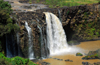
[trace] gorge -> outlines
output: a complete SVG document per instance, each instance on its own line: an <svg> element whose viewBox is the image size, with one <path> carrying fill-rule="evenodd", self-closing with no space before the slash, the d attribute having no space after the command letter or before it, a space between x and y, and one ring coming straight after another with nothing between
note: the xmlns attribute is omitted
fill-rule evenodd
<svg viewBox="0 0 100 65"><path fill-rule="evenodd" d="M94 50L94 46L92 50L87 46L91 46L91 48L93 47L89 44L85 45L83 44L81 47L81 42L86 41L100 40L100 25L99 27L100 21L100 3L96 3L98 4L89 4L77 6L68 7L64 7L58 8L60 7L54 8L48 8L40 9L33 11L20 11L14 10L12 14L11 12L10 18L11 16L13 23L18 24L16 25L20 28L18 30L14 30L10 32L12 33L7 34L2 37L0 37L0 41L4 44L2 44L3 48L2 53L4 53L6 57L11 58L18 56L22 57L27 58L33 61L33 60L46 59L50 59L57 60L57 58L55 58L53 57L59 56L58 58L58 60L62 61L62 59L59 59L61 57L59 55L63 55L62 58L67 57L69 56L63 56L69 54L69 55L74 54L75 56L71 56L74 57L70 59L76 58L76 52L77 53L83 53L81 54L85 55L89 54L87 52ZM13 27L9 24L8 28L10 25L12 30ZM86 47L86 50L84 47L84 50L82 46ZM64 61L70 61L65 59L64 59ZM98 45L99 47L99 43L95 43ZM95 46L96 50L95 48L96 51L98 47L96 48ZM29 4L29 5L33 6L30 4ZM78 46L79 44L80 46ZM79 58L78 56L77 58ZM79 59L81 59L82 57ZM45 60L47 61L49 60ZM75 59L74 61L76 61ZM73 62L72 60L71 62ZM9 19L8 20L9 22Z"/></svg>

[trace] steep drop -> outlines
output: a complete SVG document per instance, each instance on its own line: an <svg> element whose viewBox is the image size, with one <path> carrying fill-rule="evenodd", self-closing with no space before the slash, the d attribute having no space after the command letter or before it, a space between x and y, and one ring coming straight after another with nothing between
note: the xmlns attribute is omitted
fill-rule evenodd
<svg viewBox="0 0 100 65"><path fill-rule="evenodd" d="M58 16L56 16L53 14L48 12L44 12L44 13L46 16L47 30L47 42L50 53L50 55L54 55L60 53L64 51L68 48L68 46L65 33L63 29L62 25L60 21L57 17Z"/></svg>
<svg viewBox="0 0 100 65"><path fill-rule="evenodd" d="M34 59L34 54L33 47L32 38L32 34L31 36L32 32L30 27L29 27L27 22L25 22L25 26L28 32L28 36L29 38L28 43L29 47L28 52L29 56L28 54L29 58L28 56L29 59Z"/></svg>

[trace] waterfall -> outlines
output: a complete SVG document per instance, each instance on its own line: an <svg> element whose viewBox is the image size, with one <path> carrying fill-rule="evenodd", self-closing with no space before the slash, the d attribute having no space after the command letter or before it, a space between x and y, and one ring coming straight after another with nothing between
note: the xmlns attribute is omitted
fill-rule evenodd
<svg viewBox="0 0 100 65"><path fill-rule="evenodd" d="M9 58L13 57L12 53L11 52L9 43L7 38L7 34L6 36L6 57L10 57Z"/></svg>
<svg viewBox="0 0 100 65"><path fill-rule="evenodd" d="M57 17L58 16L56 16L53 14L48 12L44 12L44 13L46 16L47 30L47 42L50 53L50 55L58 54L59 53L66 50L68 47L68 46L65 33L63 29L62 25L60 21Z"/></svg>
<svg viewBox="0 0 100 65"><path fill-rule="evenodd" d="M58 10L59 18L61 23L62 23L61 14L59 8Z"/></svg>
<svg viewBox="0 0 100 65"><path fill-rule="evenodd" d="M32 38L32 34L31 36L32 32L30 27L29 27L27 22L25 22L25 26L28 32L28 36L29 38L28 43L29 47L28 51L29 57L27 58L32 59L34 59L34 53L33 49L33 45L32 41L33 43Z"/></svg>
<svg viewBox="0 0 100 65"><path fill-rule="evenodd" d="M18 56L22 56L21 55L20 51L21 53L20 48L20 46L19 48L20 44L19 34L18 30L16 34L17 39L17 43L18 49ZM17 23L16 24L19 26Z"/></svg>
<svg viewBox="0 0 100 65"><path fill-rule="evenodd" d="M40 32L40 37L41 49L41 57L45 57L43 56L45 55L43 46L44 44L43 36L42 29L40 26L36 26L39 28Z"/></svg>
<svg viewBox="0 0 100 65"><path fill-rule="evenodd" d="M46 40L44 34L45 36L44 31L44 29L38 22L41 22L37 19L36 18L37 21L37 26L40 32L40 38L41 50L41 57L42 59L48 57L48 53L47 49Z"/></svg>
<svg viewBox="0 0 100 65"><path fill-rule="evenodd" d="M19 45L20 41L19 40L19 35L17 31L16 36L17 36L17 40L18 50L18 56L21 56L20 51Z"/></svg>
<svg viewBox="0 0 100 65"><path fill-rule="evenodd" d="M17 56L17 51L16 53L17 47L17 46L15 42L13 34L7 34L6 37L6 57L12 58L11 57Z"/></svg>

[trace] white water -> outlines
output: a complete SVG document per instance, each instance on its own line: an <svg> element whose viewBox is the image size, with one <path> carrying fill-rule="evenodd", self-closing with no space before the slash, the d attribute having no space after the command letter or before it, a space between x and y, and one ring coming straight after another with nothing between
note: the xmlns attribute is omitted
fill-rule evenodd
<svg viewBox="0 0 100 65"><path fill-rule="evenodd" d="M32 34L31 36L32 32L30 27L29 27L27 22L25 22L25 26L28 32L29 42L28 43L29 47L28 52L29 56L28 54L29 58L30 59L34 59L34 54L33 47L32 38Z"/></svg>
<svg viewBox="0 0 100 65"><path fill-rule="evenodd" d="M58 11L60 22L62 22L61 14L59 8Z"/></svg>
<svg viewBox="0 0 100 65"><path fill-rule="evenodd" d="M47 39L48 47L50 51L50 55L54 55L59 53L68 48L68 46L65 33L63 29L62 25L60 21L54 14L46 12L43 13L46 15L47 31Z"/></svg>
<svg viewBox="0 0 100 65"><path fill-rule="evenodd" d="M20 51L20 47L19 46L20 44L19 33L18 31L16 34L17 39L18 51L18 56L21 56ZM17 23L16 24L19 26Z"/></svg>
<svg viewBox="0 0 100 65"><path fill-rule="evenodd" d="M47 30L47 42L50 53L50 57L51 55L55 55L68 54L76 54L77 52L81 52L81 54L83 50L80 48L73 46L68 46L68 45L65 33L61 23L57 16L53 14L48 12L44 12L44 13L46 16Z"/></svg>

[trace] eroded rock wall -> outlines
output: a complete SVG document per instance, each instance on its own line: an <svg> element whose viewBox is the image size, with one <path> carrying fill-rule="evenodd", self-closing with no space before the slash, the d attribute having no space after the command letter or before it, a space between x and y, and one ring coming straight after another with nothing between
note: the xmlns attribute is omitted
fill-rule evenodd
<svg viewBox="0 0 100 65"><path fill-rule="evenodd" d="M66 33L67 37L68 38L70 39L71 38L71 34L73 34L73 30L71 29L71 25L78 24L82 22L83 13L88 12L92 12L92 11L96 12L100 11L100 4L94 4L90 5L83 5L79 6L67 7L59 8L49 9L45 9L37 10L33 12L26 12L14 13L11 15L16 15L12 17L16 18L16 22L19 24L20 28L19 34L20 36L20 45L22 52L26 58L28 56L27 52L28 53L27 47L28 49L27 45L28 47L27 43L28 45L28 36L27 32L25 28L25 21L27 21L29 25L32 29L33 40L33 44L34 48L33 48L35 55L36 59L37 58L41 57L41 50L40 52L41 48L40 37L40 32L37 26L43 27L44 28L43 33L44 31L44 35L46 38L46 29L45 14L44 16L43 12L51 12L57 16L57 17L61 18L62 24ZM60 11L60 15L59 13Z"/></svg>

